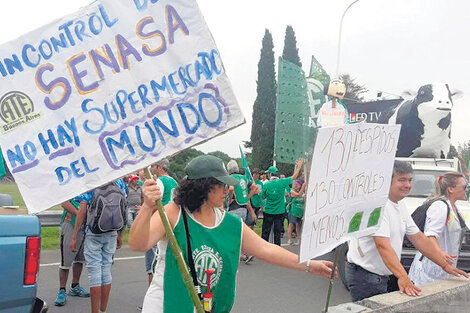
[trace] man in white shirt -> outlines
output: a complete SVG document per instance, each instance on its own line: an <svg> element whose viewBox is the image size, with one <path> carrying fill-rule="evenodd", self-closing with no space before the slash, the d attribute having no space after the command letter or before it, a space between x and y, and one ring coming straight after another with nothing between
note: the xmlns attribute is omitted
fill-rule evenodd
<svg viewBox="0 0 470 313"><path fill-rule="evenodd" d="M350 241L346 265L346 278L353 302L376 295L388 292L389 279L392 274L398 279L398 289L410 296L416 296L420 295L421 290L412 283L400 261L404 236L406 234L408 238L418 250L448 273L457 276L461 275L468 277L466 273L458 269L446 261L446 257L430 243L428 238L421 232L414 222L403 203L398 202L406 197L411 189L412 169L408 163L401 161L395 161L389 194L389 198L384 206L382 222L376 232L372 235Z"/></svg>

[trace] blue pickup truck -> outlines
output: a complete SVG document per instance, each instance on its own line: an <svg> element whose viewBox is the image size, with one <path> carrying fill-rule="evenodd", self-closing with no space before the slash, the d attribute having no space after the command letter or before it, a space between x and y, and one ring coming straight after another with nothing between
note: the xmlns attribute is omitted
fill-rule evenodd
<svg viewBox="0 0 470 313"><path fill-rule="evenodd" d="M47 312L47 305L41 300L36 297L37 289L41 240L40 234L41 230L39 219L35 216L21 215L3 215L0 208L0 313L40 313Z"/></svg>

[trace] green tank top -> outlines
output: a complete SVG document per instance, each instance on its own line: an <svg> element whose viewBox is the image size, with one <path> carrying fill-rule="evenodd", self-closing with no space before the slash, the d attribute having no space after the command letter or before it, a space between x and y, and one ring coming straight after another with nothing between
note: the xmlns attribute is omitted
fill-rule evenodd
<svg viewBox="0 0 470 313"><path fill-rule="evenodd" d="M292 197L290 214L293 216L301 218L303 217L304 198L302 197Z"/></svg>
<svg viewBox="0 0 470 313"><path fill-rule="evenodd" d="M248 199L249 201L248 194L248 187L246 179L243 175L237 174L231 174L230 176L234 177L235 179L239 180L239 184L234 186L234 190L235 198L236 202L240 205L244 205L248 204Z"/></svg>
<svg viewBox="0 0 470 313"><path fill-rule="evenodd" d="M211 228L204 226L196 221L188 214L188 224L193 252L193 257L198 280L202 293L206 292L207 286L207 276L204 270L215 269L215 273L211 278L211 291L214 296L214 303L215 313L223 313L230 312L235 299L236 277L238 266L241 246L242 224L240 219L223 211L224 216L219 224ZM194 313L194 307L185 286L175 258L169 244L166 253L164 279L164 295L163 299L164 313ZM181 214L174 229L175 235L187 263L187 251L186 236L183 218Z"/></svg>

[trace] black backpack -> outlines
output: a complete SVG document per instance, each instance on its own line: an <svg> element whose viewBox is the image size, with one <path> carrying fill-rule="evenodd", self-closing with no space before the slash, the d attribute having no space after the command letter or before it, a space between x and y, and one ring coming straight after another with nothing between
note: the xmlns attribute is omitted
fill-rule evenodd
<svg viewBox="0 0 470 313"><path fill-rule="evenodd" d="M127 223L127 208L126 199L120 188L116 183L112 182L95 189L92 199L87 209L87 225L93 233L98 234L114 231L122 231Z"/></svg>
<svg viewBox="0 0 470 313"><path fill-rule="evenodd" d="M417 225L421 232L424 232L425 225L427 213L427 211L432 204L437 201L441 201L445 203L447 208L446 225L449 221L450 211L450 207L446 200L440 199L435 199L437 200L426 201L421 205L415 209L411 216L415 223ZM405 235L403 246L409 248L414 248L413 244L412 244ZM457 211L457 215L459 219L462 230L466 229L466 225L464 220Z"/></svg>
<svg viewBox="0 0 470 313"><path fill-rule="evenodd" d="M413 212L411 216L421 232L424 232L425 225L426 219L427 211L429 208L434 202L441 201L445 203L447 208L446 223L447 224L449 219L450 211L450 207L447 202L447 201L440 199L436 199L438 200L430 201L426 201L421 205Z"/></svg>

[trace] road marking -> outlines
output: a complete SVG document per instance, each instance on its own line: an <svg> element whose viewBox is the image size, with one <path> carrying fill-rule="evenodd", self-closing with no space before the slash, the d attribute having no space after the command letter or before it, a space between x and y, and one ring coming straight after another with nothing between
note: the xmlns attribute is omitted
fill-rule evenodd
<svg viewBox="0 0 470 313"><path fill-rule="evenodd" d="M59 263L49 263L47 264L40 264L40 267L55 266L57 266L61 264Z"/></svg>
<svg viewBox="0 0 470 313"><path fill-rule="evenodd" d="M146 256L135 256L133 257L127 257L115 258L114 261L129 260L137 259L141 259L145 257ZM60 264L59 262L55 263L40 264L40 267L57 266L61 265Z"/></svg>
<svg viewBox="0 0 470 313"><path fill-rule="evenodd" d="M127 257L115 258L114 261L128 260L141 259L145 257L146 256L136 256L132 257ZM54 263L40 264L40 267L59 266L61 264L58 262L56 263ZM281 246L288 246L290 245L286 243L282 243Z"/></svg>

